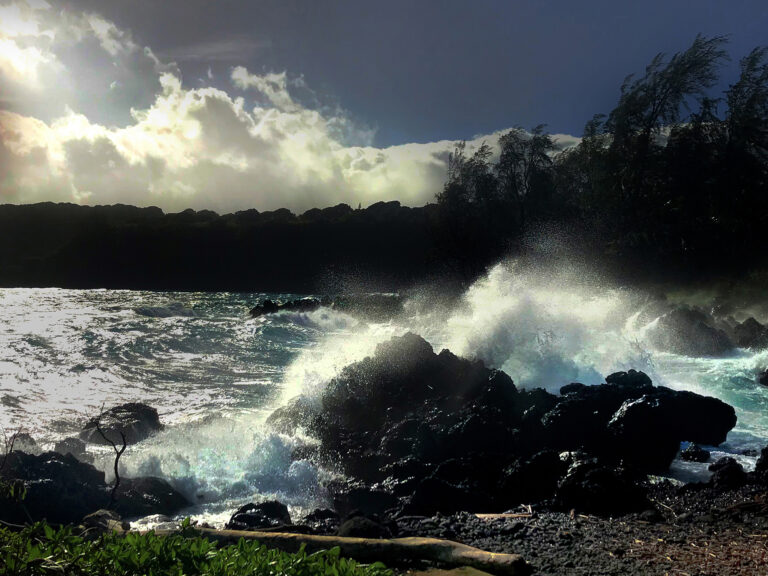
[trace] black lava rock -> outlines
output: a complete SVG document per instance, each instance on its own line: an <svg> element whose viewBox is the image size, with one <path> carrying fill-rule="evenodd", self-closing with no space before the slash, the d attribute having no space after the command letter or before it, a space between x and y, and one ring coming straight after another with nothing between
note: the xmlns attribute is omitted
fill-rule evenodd
<svg viewBox="0 0 768 576"><path fill-rule="evenodd" d="M243 530L255 530L287 525L291 525L292 521L287 506L277 501L269 501L258 504L250 503L243 506L236 511L230 519L226 526L228 529Z"/></svg>
<svg viewBox="0 0 768 576"><path fill-rule="evenodd" d="M709 461L710 457L710 452L700 447L699 445L691 443L685 449L681 451L680 456L682 460L693 462L704 463Z"/></svg>
<svg viewBox="0 0 768 576"><path fill-rule="evenodd" d="M738 488L747 483L747 475L742 466L734 459L730 457L724 457L709 466L709 470L713 472L710 482L715 489L722 490L728 490Z"/></svg>
<svg viewBox="0 0 768 576"><path fill-rule="evenodd" d="M124 437L127 444L134 444L163 429L157 410L143 403L127 403L110 409L104 412L97 420L104 435L99 432L96 418L91 418L80 433L79 438L85 442L96 444L109 444L108 439L118 446L122 445Z"/></svg>

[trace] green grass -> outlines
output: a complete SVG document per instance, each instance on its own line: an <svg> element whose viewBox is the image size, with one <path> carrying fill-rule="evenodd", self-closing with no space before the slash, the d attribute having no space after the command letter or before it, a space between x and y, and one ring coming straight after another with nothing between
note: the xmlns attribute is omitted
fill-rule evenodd
<svg viewBox="0 0 768 576"><path fill-rule="evenodd" d="M311 576L391 576L391 572L380 563L365 565L341 557L337 548L308 555L303 551L293 554L267 548L254 541L241 540L235 545L219 547L213 542L196 534L186 521L181 533L169 536L158 536L153 533L106 534L93 540L82 539L71 527L54 528L44 523L37 523L17 532L0 526L0 574L18 576L38 575L135 576L179 576L183 575L228 576L262 575Z"/></svg>

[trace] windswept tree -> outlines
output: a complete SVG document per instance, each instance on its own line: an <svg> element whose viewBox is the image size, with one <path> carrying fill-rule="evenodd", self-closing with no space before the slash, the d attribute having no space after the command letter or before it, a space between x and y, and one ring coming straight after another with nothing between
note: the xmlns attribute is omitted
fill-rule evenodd
<svg viewBox="0 0 768 576"><path fill-rule="evenodd" d="M663 128L671 127L680 121L684 108L690 111L692 100L704 98L717 81L717 69L728 56L723 47L727 39L721 35L710 39L699 34L687 50L677 53L667 62L663 53L658 53L647 67L643 76L637 79L632 75L628 76L622 85L619 103L607 118L605 129L613 135L612 147L625 153L633 147L638 156L643 157L652 143L652 138L660 133Z"/></svg>
<svg viewBox="0 0 768 576"><path fill-rule="evenodd" d="M442 216L441 249L451 256L455 261L457 272L469 281L482 271L485 259L490 253L499 252L503 249L504 242L497 234L498 215L494 215L492 208L497 191L497 182L492 168L491 159L493 152L490 146L484 142L471 156L467 155L466 142L458 142L449 157L447 179L442 191L436 195Z"/></svg>
<svg viewBox="0 0 768 576"><path fill-rule="evenodd" d="M469 157L466 153L466 142L458 142L455 147L454 152L449 155L448 164L448 176L442 192L438 193L437 198L438 202L453 209L465 210L472 206L481 206L496 194L496 182L490 161L493 149L485 142Z"/></svg>
<svg viewBox="0 0 768 576"><path fill-rule="evenodd" d="M729 139L730 143L745 152L763 161L768 160L768 48L755 48L748 56L741 60L741 72L739 80L726 93L728 109L727 120Z"/></svg>
<svg viewBox="0 0 768 576"><path fill-rule="evenodd" d="M552 163L552 153L555 149L555 145L550 135L544 131L544 125L538 125L529 133L519 128L511 130L499 138L500 151L499 160L495 167L495 172L498 178L499 196L504 202L512 205L516 209L519 229L524 230L527 223L527 214L526 205L530 202L534 190L541 192L549 187Z"/></svg>

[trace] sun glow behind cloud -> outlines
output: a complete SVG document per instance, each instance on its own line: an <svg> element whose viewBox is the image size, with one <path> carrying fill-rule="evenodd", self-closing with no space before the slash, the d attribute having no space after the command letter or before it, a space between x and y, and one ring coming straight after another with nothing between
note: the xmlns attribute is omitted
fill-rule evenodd
<svg viewBox="0 0 768 576"><path fill-rule="evenodd" d="M261 210L287 207L296 211L343 202L366 205L379 200L397 200L413 206L430 202L444 181L447 155L455 143L448 141L377 148L372 145L373 131L354 122L343 110L319 105L309 107L294 96L293 90L308 91L301 78L293 78L286 72L252 73L242 65L230 69L227 84L215 87L212 69L197 88L185 87L178 65L161 61L149 47L141 48L130 34L100 16L57 9L46 3L18 1L0 6L0 86L9 88L0 94L0 202L70 201L93 204L124 203L161 206L165 209L206 208L223 212L255 207ZM81 109L84 91L76 92L81 80L93 77L92 109L102 113L110 100L132 84L147 85L146 106L131 106L126 121L99 122ZM496 142L494 134L469 143L470 149L482 141ZM31 111L24 108L25 102L37 102L37 108ZM79 48L80 60L70 56Z"/></svg>

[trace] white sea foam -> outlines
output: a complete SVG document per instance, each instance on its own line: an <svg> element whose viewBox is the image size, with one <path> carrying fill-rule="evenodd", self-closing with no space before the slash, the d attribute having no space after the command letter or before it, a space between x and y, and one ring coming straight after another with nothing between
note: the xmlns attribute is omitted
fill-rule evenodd
<svg viewBox="0 0 768 576"><path fill-rule="evenodd" d="M768 390L755 382L755 374L768 366L768 352L741 351L725 359L683 357L652 349L645 339L660 314L659 300L636 291L613 288L595 274L580 267L533 268L509 261L494 267L457 299L446 301L436 289L422 291L405 304L405 313L389 322L371 324L327 307L308 312L284 312L249 320L247 309L265 295L42 290L0 290L0 382L0 428L14 429L21 425L49 449L57 439L76 434L84 419L102 406L138 400L157 407L168 428L156 436L129 448L121 461L126 476L151 474L166 478L195 503L194 514L220 524L234 508L246 502L276 496L290 504L297 514L325 501L320 486L323 472L304 461L292 462L291 452L302 439L283 436L264 428L263 420L275 406L300 393L318 393L344 366L374 353L377 344L408 331L423 335L437 351L447 347L459 355L478 358L509 373L520 387L542 386L553 392L573 380L596 385L610 372L630 368L647 371L655 383L718 397L735 406L740 421L720 451L734 453L763 446L768 438ZM197 314L157 318L134 313L137 307L164 308L170 301ZM99 466L110 474L112 456L108 449L92 448ZM706 475L706 470L678 465L680 474Z"/></svg>

